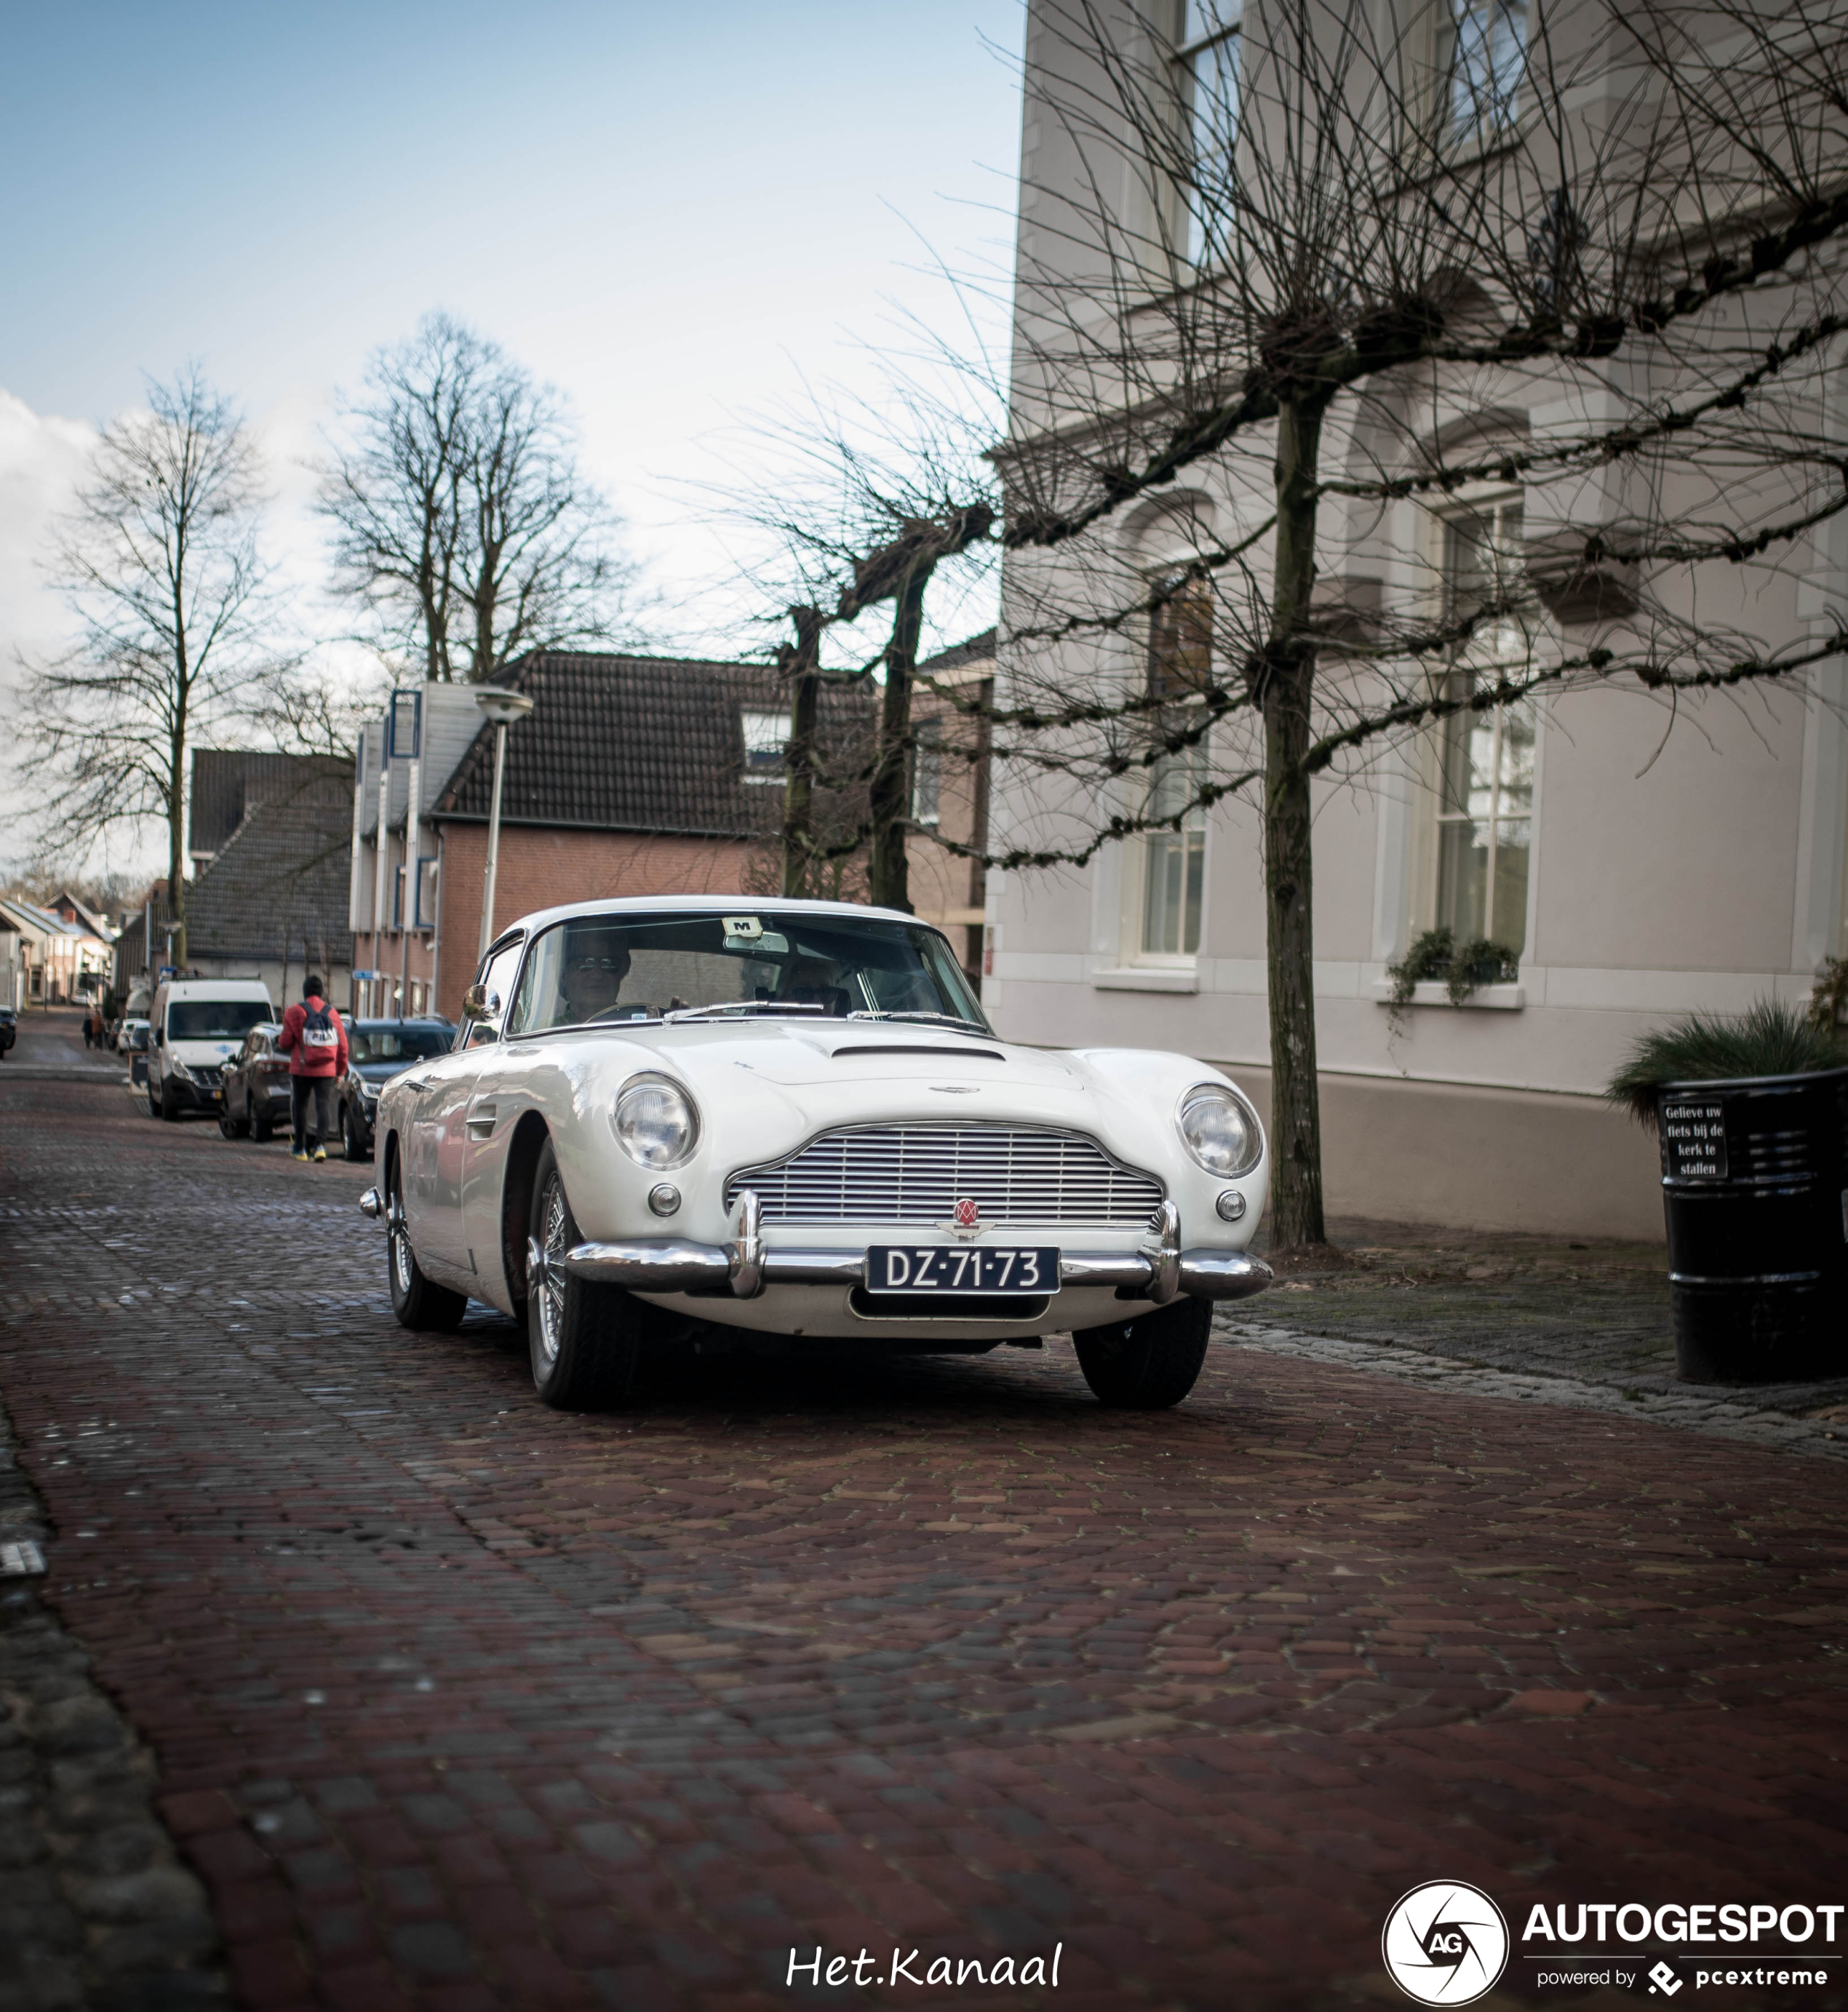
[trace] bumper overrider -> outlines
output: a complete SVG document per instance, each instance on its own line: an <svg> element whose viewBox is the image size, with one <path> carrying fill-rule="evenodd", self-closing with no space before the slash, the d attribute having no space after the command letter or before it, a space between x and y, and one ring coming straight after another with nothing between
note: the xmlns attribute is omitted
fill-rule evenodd
<svg viewBox="0 0 1848 2012"><path fill-rule="evenodd" d="M758 1197L747 1190L739 1197L737 1236L726 1244L704 1244L680 1239L581 1243L563 1252L548 1254L533 1238L527 1242L529 1281L540 1281L552 1270L644 1293L680 1293L754 1299L773 1284L854 1287L865 1283L866 1253L852 1249L767 1249L763 1243ZM1113 1252L1064 1253L1060 1263L1060 1286L1115 1290L1122 1296L1163 1304L1180 1295L1216 1300L1243 1299L1265 1290L1273 1280L1269 1265L1244 1252L1206 1248L1184 1250L1179 1246L1178 1208L1165 1201L1148 1240L1133 1249ZM368 1217L383 1218L387 1206L379 1190L370 1189L359 1204Z"/></svg>

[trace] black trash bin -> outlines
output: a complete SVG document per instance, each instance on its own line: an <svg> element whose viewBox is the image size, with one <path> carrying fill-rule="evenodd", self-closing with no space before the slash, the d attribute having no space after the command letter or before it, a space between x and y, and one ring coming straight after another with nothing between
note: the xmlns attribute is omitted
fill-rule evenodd
<svg viewBox="0 0 1848 2012"><path fill-rule="evenodd" d="M1664 1085L1657 1095L1674 1329L1680 1377L1695 1382L1761 1383L1848 1374L1848 1068L1799 1075Z"/></svg>

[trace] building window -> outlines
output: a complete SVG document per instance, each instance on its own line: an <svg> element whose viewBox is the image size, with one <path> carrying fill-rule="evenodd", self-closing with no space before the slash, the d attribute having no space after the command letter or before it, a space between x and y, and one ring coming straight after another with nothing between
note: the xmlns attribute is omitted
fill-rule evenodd
<svg viewBox="0 0 1848 2012"><path fill-rule="evenodd" d="M1239 0L1179 0L1173 64L1187 166L1180 248L1195 268L1216 264L1227 255L1225 234L1231 209L1229 198L1239 116L1241 45Z"/></svg>
<svg viewBox="0 0 1848 2012"><path fill-rule="evenodd" d="M1482 939L1499 944L1518 959L1525 947L1528 883L1532 837L1536 710L1531 697L1453 715L1441 725L1438 754L1436 925L1451 929L1459 943ZM1456 652L1445 677L1445 694L1457 700L1495 687L1504 672L1528 662L1532 640L1520 558L1522 511L1518 500L1492 504L1443 523L1442 536L1444 601L1449 620L1460 622L1481 611L1481 623Z"/></svg>
<svg viewBox="0 0 1848 2012"><path fill-rule="evenodd" d="M915 722L912 758L911 818L914 825L933 829L940 824L943 747L942 719L926 718Z"/></svg>
<svg viewBox="0 0 1848 2012"><path fill-rule="evenodd" d="M1528 0L1440 0L1438 69L1440 114L1446 137L1454 143L1491 141L1512 128L1518 116L1519 91L1525 80L1528 41Z"/></svg>
<svg viewBox="0 0 1848 2012"><path fill-rule="evenodd" d="M1150 816L1182 815L1180 829L1152 831L1145 835L1140 951L1144 958L1193 958L1200 946L1205 834L1204 812L1197 805L1183 809L1197 791L1203 765L1196 751L1165 757L1157 767L1150 797Z"/></svg>
<svg viewBox="0 0 1848 2012"><path fill-rule="evenodd" d="M785 779L787 751L790 729L789 717L786 712L743 711L740 715L744 751L743 780L748 783L781 783Z"/></svg>
<svg viewBox="0 0 1848 2012"><path fill-rule="evenodd" d="M1205 812L1196 800L1205 778L1205 749L1197 744L1161 756L1151 768L1146 814L1150 819L1178 818L1178 829L1148 831L1143 837L1139 954L1145 960L1193 958L1200 948L1205 842ZM1151 615L1147 675L1150 696L1176 701L1173 708L1154 716L1165 727L1186 722L1190 701L1197 701L1211 681L1211 590L1203 581L1175 581Z"/></svg>

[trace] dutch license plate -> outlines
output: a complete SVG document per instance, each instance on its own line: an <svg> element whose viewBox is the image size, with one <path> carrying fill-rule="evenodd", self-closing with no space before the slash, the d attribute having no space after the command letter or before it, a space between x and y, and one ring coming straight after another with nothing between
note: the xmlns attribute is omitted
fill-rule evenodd
<svg viewBox="0 0 1848 2012"><path fill-rule="evenodd" d="M869 1293L966 1292L987 1294L1046 1294L1059 1290L1060 1252L1055 1247L870 1247L866 1255L866 1289Z"/></svg>

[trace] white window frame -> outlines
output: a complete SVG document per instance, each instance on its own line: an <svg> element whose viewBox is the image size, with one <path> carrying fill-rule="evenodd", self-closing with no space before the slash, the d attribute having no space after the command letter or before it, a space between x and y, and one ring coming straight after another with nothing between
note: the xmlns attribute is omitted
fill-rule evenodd
<svg viewBox="0 0 1848 2012"><path fill-rule="evenodd" d="M922 830L936 830L940 825L944 738L943 716L932 714L919 718L914 721L908 807L912 823ZM923 805L926 777L929 780L928 809Z"/></svg>
<svg viewBox="0 0 1848 2012"><path fill-rule="evenodd" d="M1444 765L1447 736L1454 730L1452 717L1437 723L1425 738L1423 779L1425 801L1417 897L1411 906L1418 921L1412 933L1439 926L1442 894L1442 847L1444 826L1479 822L1470 810L1446 810ZM1430 602L1435 619L1447 619L1450 608L1448 540L1454 527L1463 520L1524 507L1525 498L1519 490L1496 489L1473 494L1465 489L1443 512L1432 513L1429 521L1433 575L1438 585ZM1540 815L1539 765L1543 716L1537 700L1527 700L1533 712L1534 766L1530 791L1527 881L1518 959L1525 965L1531 951L1536 892ZM1493 784L1482 935L1487 940L1498 940L1493 904L1496 860L1504 815L1498 808L1501 787L1500 759L1506 707L1495 706L1491 749ZM1478 650L1454 656L1438 675L1444 680L1483 663L1485 654ZM1538 611L1529 619L1529 642L1520 655L1527 658L1536 647Z"/></svg>
<svg viewBox="0 0 1848 2012"><path fill-rule="evenodd" d="M1190 169L1188 180L1176 191L1176 251L1189 271L1205 270L1211 264L1197 212L1198 95L1202 77L1202 59L1213 59L1209 72L1216 77L1225 74L1215 52L1233 49L1233 130L1228 137L1229 152L1237 144L1243 80L1243 0L1225 0L1222 7L1212 0L1174 0L1174 40L1169 61L1179 123L1179 137L1186 148ZM1190 34L1190 17L1197 5L1211 15L1211 24Z"/></svg>
<svg viewBox="0 0 1848 2012"><path fill-rule="evenodd" d="M1204 808L1196 806L1179 833L1140 832L1125 843L1119 960L1122 965L1188 972L1196 970L1204 947L1209 891L1209 822ZM1186 945L1186 883L1191 875L1186 862L1182 868L1181 947L1176 950L1144 947L1149 919L1148 891L1157 851L1169 854L1179 840L1184 853L1197 855L1199 881L1197 935L1191 948ZM1191 750L1161 758L1162 764L1185 764L1203 776L1210 765L1210 733ZM1139 815L1145 815L1160 784L1160 765L1142 772ZM1155 615L1151 614L1140 654L1142 689L1149 690ZM1172 567L1154 569L1148 576L1151 587L1174 570ZM1179 695L1173 702L1179 708L1204 702Z"/></svg>
<svg viewBox="0 0 1848 2012"><path fill-rule="evenodd" d="M783 785L787 779L787 751L792 730L790 716L787 712L741 707L739 719L744 757L740 779L747 785Z"/></svg>
<svg viewBox="0 0 1848 2012"><path fill-rule="evenodd" d="M1537 0L1432 0L1432 127L1440 146L1448 151L1492 148L1514 132L1522 116L1523 96L1528 93L1532 23ZM1469 91L1469 116L1457 116L1463 78L1459 60L1465 22L1479 19L1486 23L1479 47L1493 54L1497 30L1517 12L1522 21L1518 70L1505 96L1497 89L1500 80L1490 70L1486 95Z"/></svg>

